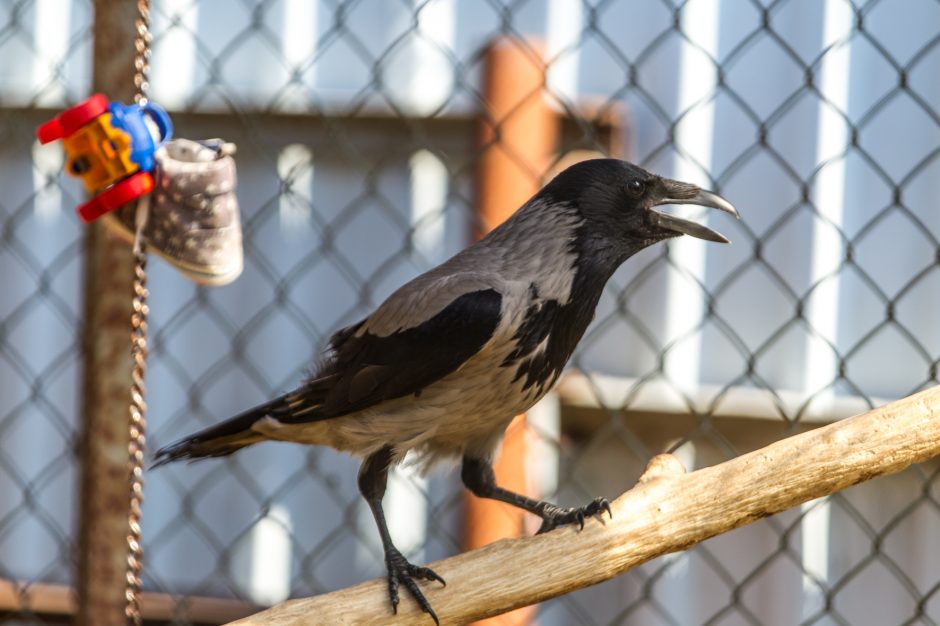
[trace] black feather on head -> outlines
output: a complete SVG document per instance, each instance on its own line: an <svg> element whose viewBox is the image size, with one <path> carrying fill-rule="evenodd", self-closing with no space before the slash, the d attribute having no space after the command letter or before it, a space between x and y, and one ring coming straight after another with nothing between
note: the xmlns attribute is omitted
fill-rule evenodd
<svg viewBox="0 0 940 626"><path fill-rule="evenodd" d="M695 185L660 177L630 163L614 159L595 159L580 162L566 169L545 186L541 194L551 202L568 204L576 208L585 220L586 235L597 244L604 242L624 255L621 261L639 249L662 240L686 234L695 237L718 242L728 242L726 238L702 225L655 210L656 206L667 204L695 204L719 209L737 216L733 207L722 198Z"/></svg>

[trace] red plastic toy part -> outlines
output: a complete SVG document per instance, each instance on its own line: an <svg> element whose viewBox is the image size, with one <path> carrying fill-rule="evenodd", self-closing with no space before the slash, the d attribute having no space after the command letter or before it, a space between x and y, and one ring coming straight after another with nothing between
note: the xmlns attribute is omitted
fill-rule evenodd
<svg viewBox="0 0 940 626"><path fill-rule="evenodd" d="M101 216L122 206L135 199L152 191L154 186L154 181L149 173L138 173L117 183L78 208L78 214L85 223L89 223Z"/></svg>
<svg viewBox="0 0 940 626"><path fill-rule="evenodd" d="M65 111L53 119L39 127L37 133L40 143L46 144L70 135L83 126L108 110L109 103L106 97L99 93L92 96L83 102Z"/></svg>

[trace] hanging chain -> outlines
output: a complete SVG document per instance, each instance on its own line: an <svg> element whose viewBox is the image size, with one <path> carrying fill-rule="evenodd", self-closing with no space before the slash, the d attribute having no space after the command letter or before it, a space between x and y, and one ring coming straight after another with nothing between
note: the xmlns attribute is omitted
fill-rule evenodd
<svg viewBox="0 0 940 626"><path fill-rule="evenodd" d="M140 104L145 104L148 98L149 90L149 79L151 48L150 17L150 0L138 0L137 4L138 12L138 17L135 22L136 37L135 41L134 84L136 92L134 101Z"/></svg>
<svg viewBox="0 0 940 626"><path fill-rule="evenodd" d="M141 578L143 551L141 541L141 511L143 495L143 477L146 442L145 437L146 427L145 376L146 370L148 317L149 313L146 266L146 247L143 234L149 211L149 195L145 195L138 200L135 224L136 228L133 247L134 265L131 347L133 363L132 370L131 402L129 416L129 494L126 587L126 616L128 624L139 626L143 623L140 607ZM137 0L138 16L135 22L136 36L134 70L135 102L146 105L149 89L149 64L151 51L150 14L150 0Z"/></svg>

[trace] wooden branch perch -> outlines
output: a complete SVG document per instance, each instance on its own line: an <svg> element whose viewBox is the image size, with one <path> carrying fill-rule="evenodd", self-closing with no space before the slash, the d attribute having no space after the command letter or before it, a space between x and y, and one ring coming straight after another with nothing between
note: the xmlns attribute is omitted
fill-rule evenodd
<svg viewBox="0 0 940 626"><path fill-rule="evenodd" d="M706 539L814 499L882 475L891 474L940 454L940 385L863 414L786 439L724 463L687 474L673 455L658 455L650 463L637 486L612 503L613 519L591 519L580 533L576 527L565 527L540 536L500 541L480 549L434 563L430 566L448 581L445 589L434 583L420 583L443 624L462 624L548 599L606 580L661 555L682 550ZM397 616L391 613L384 578L311 598L291 600L232 624L240 626L303 626L317 624L432 624L404 591Z"/></svg>

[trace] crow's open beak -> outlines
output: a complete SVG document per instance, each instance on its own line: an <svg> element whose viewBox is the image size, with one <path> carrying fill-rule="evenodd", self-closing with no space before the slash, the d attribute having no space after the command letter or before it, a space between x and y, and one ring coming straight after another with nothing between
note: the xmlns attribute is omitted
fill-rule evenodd
<svg viewBox="0 0 940 626"><path fill-rule="evenodd" d="M713 208L726 212L740 219L738 212L728 201L714 193L701 189L694 185L667 179L661 179L662 198L656 202L654 206L673 204L690 204ZM697 238L720 243L730 243L729 239L705 226L683 218L651 209L652 217L655 224L666 229Z"/></svg>

